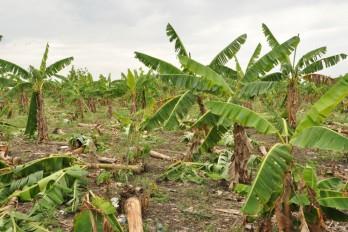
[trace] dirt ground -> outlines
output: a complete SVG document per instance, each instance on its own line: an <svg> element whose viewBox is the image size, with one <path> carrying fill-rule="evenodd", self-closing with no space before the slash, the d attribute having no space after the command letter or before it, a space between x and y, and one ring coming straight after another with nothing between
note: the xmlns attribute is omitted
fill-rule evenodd
<svg viewBox="0 0 348 232"><path fill-rule="evenodd" d="M184 183L169 181L158 181L158 178L170 163L159 159L147 158L146 163L146 172L139 176L135 176L130 179L128 184L136 186L148 187L153 184L156 192L150 197L149 206L145 211L143 216L145 225L148 231L237 231L243 221L243 219L238 211L242 203L242 198L227 190L225 186L218 182L211 181L201 185L190 183ZM10 142L10 156L20 157L24 161L28 161L37 158L59 153L61 145L49 144L37 144L19 137ZM88 189L100 194L107 196L106 185L98 186L95 183L96 171L91 171L89 175L90 183ZM73 217L70 215L56 215L61 218L58 221L59 225L67 231L71 230ZM166 150L160 147L169 147L164 143L155 149L162 152ZM111 192L118 191L117 186L111 184L110 188L114 188ZM25 203L22 207L30 207L32 204ZM174 140L170 139L169 145ZM166 154L174 156L177 154L171 154Z"/></svg>
<svg viewBox="0 0 348 232"><path fill-rule="evenodd" d="M158 177L162 174L170 163L165 161L149 157L145 159L146 167L146 172L139 175L131 176L127 184L144 188L150 194L149 204L148 208L144 210L143 218L146 231L243 231L246 227L248 231L253 231L253 224L243 225L244 219L239 210L243 202L243 198L232 192L227 189L226 184L218 181L208 181L201 185L190 183L185 183L169 181L158 181ZM22 157L23 162L52 154L62 153L61 147L64 142L59 142L62 144L37 144L33 141L29 141L21 136L17 136L9 142L10 156ZM295 156L301 160L314 162L319 164L319 169L321 174L332 173L338 174L344 177L348 175L348 167L347 163L343 157L338 157L340 161L337 161L337 157L324 155L315 151L308 151L300 153L295 151ZM180 142L182 132L157 132L156 137L160 137L161 141L155 143L152 149L163 153L170 156L178 157L187 150L186 145ZM95 179L99 171L90 171L88 189L109 198L121 191L125 183L119 184L116 179L111 183L96 186ZM52 223L66 231L71 231L73 223L73 215L65 214L64 211L58 210ZM249 135L253 139L257 140L268 149L274 142L274 138L256 135L253 131L248 131ZM348 224L344 223L336 223L328 221L328 228L332 231L348 231ZM78 157L84 159L93 159L87 154ZM115 157L115 155L102 153L97 155ZM27 203L20 206L24 209L32 205ZM77 128L63 128L63 130L72 131ZM124 147L118 151L122 154ZM113 146L120 146L120 144L113 144Z"/></svg>

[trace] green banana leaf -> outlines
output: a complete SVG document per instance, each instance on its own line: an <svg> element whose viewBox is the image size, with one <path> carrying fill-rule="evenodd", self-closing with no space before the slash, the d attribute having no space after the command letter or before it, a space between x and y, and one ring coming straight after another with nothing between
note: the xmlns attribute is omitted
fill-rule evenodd
<svg viewBox="0 0 348 232"><path fill-rule="evenodd" d="M265 119L256 112L249 109L232 103L228 103L219 101L211 101L206 103L207 108L214 114L221 116L218 124L226 120L230 120L232 124L235 122L243 126L248 127L255 128L259 132L265 134L276 134L280 132L274 127L272 123Z"/></svg>
<svg viewBox="0 0 348 232"><path fill-rule="evenodd" d="M315 126L306 128L294 135L290 141L290 143L297 147L306 148L316 148L325 150L340 151L340 152L344 151L348 151L348 139L340 134L328 128L323 127L319 126Z"/></svg>
<svg viewBox="0 0 348 232"><path fill-rule="evenodd" d="M346 74L323 95L309 110L304 117L298 124L295 131L295 135L300 133L305 129L313 126L317 126L321 125L324 121L332 112L336 107L344 98L348 96L348 74Z"/></svg>
<svg viewBox="0 0 348 232"><path fill-rule="evenodd" d="M226 82L222 76L221 76L212 69L205 65L201 64L194 60L184 56L179 56L180 63L186 68L190 71L197 75L201 76L205 78L216 85L221 87L222 91L228 96L233 94L233 92L229 85Z"/></svg>
<svg viewBox="0 0 348 232"><path fill-rule="evenodd" d="M286 172L289 168L293 157L290 153L291 151L291 146L284 144L275 144L270 150L264 158L262 162L255 178L253 182L247 198L242 208L242 210L245 215L255 217L260 215L265 207L271 199L272 195L280 193L283 187L283 180Z"/></svg>

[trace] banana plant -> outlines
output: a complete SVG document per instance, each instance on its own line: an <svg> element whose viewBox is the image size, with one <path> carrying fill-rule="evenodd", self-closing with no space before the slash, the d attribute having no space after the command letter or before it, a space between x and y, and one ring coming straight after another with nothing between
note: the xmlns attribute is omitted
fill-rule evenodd
<svg viewBox="0 0 348 232"><path fill-rule="evenodd" d="M59 206L66 203L69 206L68 211L75 212L81 204L80 200L82 187L86 184L85 178L87 173L80 167L75 165L76 161L73 157L61 155L48 157L31 161L25 164L13 167L8 165L0 169L0 227L1 231L49 231L44 223L47 211L51 212ZM17 201L24 202L35 202L32 208L25 214L18 212L15 206Z"/></svg>
<svg viewBox="0 0 348 232"><path fill-rule="evenodd" d="M137 99L136 82L136 76L132 73L130 69L128 69L127 75L122 74L126 82L127 86L128 87L131 98L131 113L134 114L135 114L137 110L136 97Z"/></svg>
<svg viewBox="0 0 348 232"><path fill-rule="evenodd" d="M59 98L62 98L66 101L75 104L76 108L75 117L79 117L83 120L85 109L95 114L96 110L96 100L99 98L103 98L105 101L104 97L108 99L107 96L111 97L110 92L112 89L110 85L112 81L108 82L105 77L101 76L98 81L93 80L93 76L86 70L82 69L75 69L73 66L72 68L67 76L57 75L56 76L59 80L59 88L61 89Z"/></svg>
<svg viewBox="0 0 348 232"><path fill-rule="evenodd" d="M18 96L18 100L19 110L20 114L21 112L23 113L27 112L27 109L29 101L27 96L30 92L31 88L31 84L28 82L15 75L7 75L8 81L9 82L11 82L11 89L5 93L5 98L9 99L15 99L17 95Z"/></svg>
<svg viewBox="0 0 348 232"><path fill-rule="evenodd" d="M247 110L226 102L211 102L207 104L209 110L215 114L220 116L219 123L223 123L224 120L233 120L244 126L251 127L262 133L269 134L276 134L280 142L274 145L263 159L258 171L253 182L242 210L246 216L254 218L268 215L268 219L274 213L279 220L278 225L282 228L281 217L285 216L291 225L291 219L288 211L290 198L299 193L291 187L293 173L295 172L294 166L293 147L328 150L338 152L344 152L348 151L348 139L339 133L322 126L325 120L342 100L348 96L348 74L342 77L314 104L310 108L297 126L293 134L283 133L288 131L286 123L284 119L284 129L282 132L270 123L260 119L256 119L251 113L247 114ZM327 195L319 195L308 190L308 198L312 197L311 204L317 207L318 211L317 218L322 217L321 210L322 205L329 210L348 210L348 198L341 194L339 199L333 198L327 199ZM285 228L284 231L292 231ZM337 197L331 195L328 197Z"/></svg>
<svg viewBox="0 0 348 232"><path fill-rule="evenodd" d="M76 105L81 118L83 120L85 109L95 114L97 109L96 102L97 97L96 90L96 83L93 78L92 74L86 69L76 69L72 67L67 78L70 84L71 90L77 94L73 97L75 95L67 96L70 100L75 102Z"/></svg>
<svg viewBox="0 0 348 232"><path fill-rule="evenodd" d="M112 81L110 73L108 77L101 75L100 75L98 80L96 81L95 82L95 91L97 96L103 99L106 99L108 108L107 112L108 118L112 118L113 113L112 104L112 99L114 98L123 96L126 92L126 85L124 80L116 80Z"/></svg>
<svg viewBox="0 0 348 232"><path fill-rule="evenodd" d="M302 56L298 58L296 53L298 45L295 50L291 58L289 53L289 55L284 57L281 61L281 73L279 73L279 79L286 81L288 87L287 96L287 103L288 121L290 126L294 128L296 127L296 114L299 108L299 86L302 81L313 79L313 78L318 79L321 77L325 78L324 76L316 73L326 68L332 67L341 61L347 58L347 55L343 53L330 56L326 57L322 57L326 54L327 50L325 46L314 49L306 53ZM267 40L270 47L273 48L277 47L280 44L271 31L265 24L262 24L263 32Z"/></svg>
<svg viewBox="0 0 348 232"><path fill-rule="evenodd" d="M73 57L64 58L48 66L46 65L47 61L49 49L49 45L47 44L43 55L39 69L37 69L32 66L29 67L29 70L26 70L18 65L6 60L0 59L0 67L5 71L13 74L18 76L26 82L30 84L32 89L32 93L29 110L27 123L26 127L25 134L32 136L37 129L38 133L38 142L42 142L48 140L48 131L47 124L44 111L44 101L43 92L45 83L48 79L56 74L67 66L73 61Z"/></svg>
<svg viewBox="0 0 348 232"><path fill-rule="evenodd" d="M141 53L136 53L136 57L149 67L159 72L162 80L182 90L183 93L168 100L154 115L144 122L143 129L152 129L162 126L167 129L174 129L179 128L184 117L188 114L189 110L194 104L196 99L200 110L201 116L192 127L205 130L205 138L198 150L208 150L217 143L228 130L233 126L234 140L235 149L233 162L230 166L230 173L231 187L236 183L242 182L247 183L249 178L246 166L251 150L250 143L246 135L243 125L238 123L237 117L227 120L220 124L215 124L220 119L213 112L207 111L202 99L204 95L208 94L212 97L221 97L235 103L234 105L243 118L243 114L252 115L256 118L261 118L259 114L240 106L242 98L247 99L266 93L270 90L277 86L277 82L272 81L273 77L278 75L269 73L282 59L290 54L295 48L299 42L299 38L295 36L267 53L259 58L261 51L261 44L257 46L251 57L244 72L235 56L246 39L246 35L241 35L215 56L209 65L203 65L189 57L178 36L174 39L176 33L170 33L170 41L175 41L175 48L179 52L178 57L181 64L182 70L169 63ZM236 64L236 71L225 65L231 58L235 58ZM168 31L173 31L170 27ZM261 121L266 121L262 118Z"/></svg>
<svg viewBox="0 0 348 232"><path fill-rule="evenodd" d="M171 98L157 111L160 119L163 111L173 110L167 114L179 120L187 114L177 114L173 109L180 111L184 108L180 106L181 102L186 108L194 103L190 99L196 98L202 114L206 113L202 101L201 94L205 93L229 97L235 94L226 80L225 76L222 76L227 72L220 72L222 65L224 70L228 69L236 76L237 72L225 66L228 60L235 56L246 39L246 35L241 35L233 41L225 48L215 56L208 66L199 63L187 56L186 50L177 34L172 27L168 24L167 32L171 41L175 41L175 47L178 52L178 57L183 69L178 68L167 62L151 56L142 53L136 52L136 58L138 59L148 67L158 72L162 80L173 85L182 91L183 94ZM248 80L255 80L258 76L266 73L278 64L278 60L288 54L294 49L294 45L298 42L298 38L295 37L286 42L273 51L268 53L255 62L260 51L260 45L256 50L250 62L250 67L246 75ZM164 123L165 118L157 120L155 116L153 120L150 119L151 122L157 122L157 126ZM150 128L156 127L150 123L145 124ZM194 97L190 96L194 93Z"/></svg>
<svg viewBox="0 0 348 232"><path fill-rule="evenodd" d="M133 114L140 109L145 110L152 107L154 103L154 98L159 97L159 85L158 81L154 76L150 69L146 74L142 69L130 71L130 68L126 74L122 73L122 79L126 84L128 91L128 95L130 95L131 101L131 113Z"/></svg>
<svg viewBox="0 0 348 232"><path fill-rule="evenodd" d="M12 116L13 108L13 102L11 96L8 95L16 84L15 80L13 79L11 75L8 75L8 73L3 73L1 74L0 75L0 117L6 114L7 114L7 118L10 118Z"/></svg>
<svg viewBox="0 0 348 232"><path fill-rule="evenodd" d="M247 36L246 34L242 34L235 39L217 54L212 60L209 65L211 69L218 73L222 72L221 70L233 76L236 72L224 66L240 49L241 45L245 43ZM176 74L184 76L192 76L189 70L188 70L181 64L182 66L180 69L171 64L167 62L140 52L135 52L135 57L139 60L146 66L150 68L155 71L161 75L165 75L167 74L171 75ZM170 42L174 42L175 51L181 63L181 57L191 58L191 54L187 51L181 39L178 34L172 26L173 25L168 24L166 28L166 32ZM196 84L208 91L211 86L203 86L196 81L190 79L189 82L182 83L181 78L177 81L173 82L169 80L169 82L180 89L192 89ZM199 106L201 114L205 114L205 110L203 100L204 95L195 95L196 101ZM219 78L221 83L226 82L220 78ZM168 82L167 78L163 78L164 81ZM214 82L214 80L210 80L210 82Z"/></svg>
<svg viewBox="0 0 348 232"><path fill-rule="evenodd" d="M235 77L231 82L231 86L233 93L229 98L229 102L234 103L233 107L239 111L249 115L254 121L256 123L263 120L256 119L257 113L240 106L241 105L246 105L251 98L267 93L278 86L278 82L270 80L268 78L278 74L275 73L267 74L274 66L278 64L282 57L290 53L295 48L299 41L299 37L294 37L269 52L260 58L259 57L261 50L261 45L258 44L247 64L245 71L242 68L236 56L235 55L236 71ZM209 120L209 117L205 118L206 114L198 120L199 124L206 122L210 125L210 131L202 144L202 148L208 148L216 144L222 137L225 132L233 125L234 149L234 158L230 167L229 173L231 182L231 188L236 183L249 183L249 176L247 170L247 163L250 157L251 150L251 145L247 136L244 126L238 123L246 115L239 117L236 112L236 117L230 117L228 122L226 120L220 125L213 122L217 119ZM220 104L216 103L216 108L218 108ZM208 111L208 115L213 112Z"/></svg>
<svg viewBox="0 0 348 232"><path fill-rule="evenodd" d="M186 89L185 93L177 96L167 101L159 111L144 123L144 129L152 129L161 126L167 129L174 129L180 127L180 120L186 116L190 107L195 103L195 98L199 98L203 94L208 94L215 97L220 96L227 100L236 102L236 108L242 103L241 98L248 99L255 96L263 94L275 87L277 83L272 81L268 81L268 78L275 74L266 75L270 71L278 64L281 58L291 53L299 42L299 38L295 36L271 51L259 58L261 49L261 45L257 46L244 73L236 57L236 70L233 78L223 76L211 68L223 65L227 58L221 59L214 58L210 65L206 66L186 56L179 56L179 61L189 75L183 72L179 73L179 69L173 74L162 74L161 79L181 89ZM207 129L205 138L200 148L207 150L216 144L227 131L234 125L235 150L233 163L230 168L231 185L241 182L247 182L248 178L246 166L247 161L250 155L250 144L242 125L238 124L235 118L218 125L215 123L220 119L212 112L206 110L203 104L199 104L202 116L196 122L193 126L195 128L203 128ZM252 114L256 117L261 117L258 114L243 107L239 107L238 110L248 114ZM217 60L221 62L216 64Z"/></svg>

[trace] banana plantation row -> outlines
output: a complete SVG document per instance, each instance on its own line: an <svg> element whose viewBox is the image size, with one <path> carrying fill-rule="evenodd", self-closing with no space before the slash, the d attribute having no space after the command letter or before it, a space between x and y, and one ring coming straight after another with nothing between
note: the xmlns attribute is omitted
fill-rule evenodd
<svg viewBox="0 0 348 232"><path fill-rule="evenodd" d="M348 90L348 74L333 78L317 73L346 59L347 54L326 55L327 47L319 47L299 56L296 52L300 44L300 36L294 36L285 41L278 41L266 24L261 27L269 46L263 49L259 42L244 67L239 63L238 52L248 39L246 34L240 35L213 57L209 64L203 64L193 58L172 26L167 24L166 33L175 50L180 65L176 66L159 58L136 51L134 57L149 69L129 70L116 80L102 75L95 79L86 69L71 68L66 76L59 73L73 62L73 57L65 58L48 65L49 44L45 48L40 67L23 68L11 61L0 59L0 130L13 126L7 122L10 118L25 114L27 118L24 134L29 138L36 138L38 143L47 143L49 139L49 130L45 112L47 99L61 109L73 105L74 109L70 114L70 120L83 121L86 112L96 113L99 107L106 107L105 116L111 119L116 117L126 131L128 146L126 165L131 165L129 155L141 157L150 150L141 141L144 136L153 131L185 131L188 144L186 155L168 167L161 176L168 180L201 183L202 178L228 181L230 190L246 197L241 211L245 217L245 223L259 221L257 231L271 231L275 227L280 231L323 231L327 229L326 220L344 221L348 219L347 178L317 176L315 167L296 160L297 155L312 150L326 150L336 153L348 153L348 138L325 122L333 113L346 114ZM110 202L90 192L81 199L89 164L68 155L59 155L36 160L17 166L2 161L0 172L1 231L49 231L40 224L43 209L55 209L67 201L72 212L80 211L74 219L74 231L123 231L122 227L115 216L117 211ZM247 136L251 132L272 138L272 143L255 153L255 142ZM16 212L16 201L36 201L29 214ZM126 117L121 117L114 107L115 101L129 109ZM229 135L232 139L227 143L223 143ZM208 162L201 157L210 157Z"/></svg>

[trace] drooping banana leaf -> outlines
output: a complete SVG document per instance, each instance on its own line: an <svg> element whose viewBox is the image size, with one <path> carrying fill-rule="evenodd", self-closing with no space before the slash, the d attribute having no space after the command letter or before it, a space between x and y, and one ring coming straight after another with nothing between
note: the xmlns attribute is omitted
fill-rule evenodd
<svg viewBox="0 0 348 232"><path fill-rule="evenodd" d="M312 106L303 118L299 123L295 131L295 136L301 132L305 129L313 126L317 126L321 125L324 121L344 98L348 96L348 73L335 84L315 103Z"/></svg>
<svg viewBox="0 0 348 232"><path fill-rule="evenodd" d="M199 149L205 151L206 151L216 145L222 138L225 133L226 133L233 123L230 122L232 121L226 120L222 122L223 123L218 124L219 120L219 116L214 114L210 111L207 111L207 112L197 119L195 123L192 126L192 128L201 128L205 126L210 128L208 133L201 144Z"/></svg>
<svg viewBox="0 0 348 232"><path fill-rule="evenodd" d="M284 75L283 77L282 73L278 72L273 72L275 73L268 74L264 76L260 77L260 80L265 81L280 81L284 79Z"/></svg>
<svg viewBox="0 0 348 232"><path fill-rule="evenodd" d="M342 197L344 194L342 192L334 190L321 190L317 191L319 192L319 198L335 197Z"/></svg>
<svg viewBox="0 0 348 232"><path fill-rule="evenodd" d="M219 116L214 114L210 111L208 111L201 116L200 116L192 126L192 128L198 128L204 126L209 126L211 127L217 125L217 123L219 120Z"/></svg>
<svg viewBox="0 0 348 232"><path fill-rule="evenodd" d="M303 74L308 74L317 72L324 69L335 65L341 61L347 58L347 55L345 54L340 54L336 55L324 58L321 59L309 64L307 67L306 65L302 71Z"/></svg>
<svg viewBox="0 0 348 232"><path fill-rule="evenodd" d="M176 128L180 125L180 121L187 113L191 107L195 102L195 96L189 91L187 91L183 94L175 97L169 100L152 116L148 119L142 124L141 128L145 130L151 130L158 127L162 126L165 128L170 130Z"/></svg>
<svg viewBox="0 0 348 232"><path fill-rule="evenodd" d="M344 185L343 181L339 178L335 177L331 177L329 178L323 179L319 181L318 181L317 185L319 189L326 189L341 190Z"/></svg>
<svg viewBox="0 0 348 232"><path fill-rule="evenodd" d="M249 82L245 83L243 87L240 91L240 97L247 98L249 98L262 95L271 91L279 86L280 86L278 81L252 81L254 82Z"/></svg>
<svg viewBox="0 0 348 232"><path fill-rule="evenodd" d="M169 83L174 86L178 88L187 89L196 91L201 92L205 92L213 94L216 94L223 93L222 88L221 90L222 87L217 84L210 79L208 79L202 76L202 77L190 75L182 74L166 74L164 75L160 75L162 81Z"/></svg>
<svg viewBox="0 0 348 232"><path fill-rule="evenodd" d="M135 58L136 58L141 61L144 65L160 73L161 74L182 74L181 70L176 67L173 65L167 62L140 52L135 52Z"/></svg>
<svg viewBox="0 0 348 232"><path fill-rule="evenodd" d="M182 65L190 71L197 75L205 77L208 80L212 83L215 83L215 85L220 86L222 90L227 95L231 95L233 94L232 90L226 82L223 77L207 66L206 66L195 61L194 60L184 56L179 56L179 59Z"/></svg>
<svg viewBox="0 0 348 232"><path fill-rule="evenodd" d="M348 139L342 135L328 128L317 126L306 128L292 137L290 143L298 147L305 148L316 148L325 150L340 151L348 151Z"/></svg>
<svg viewBox="0 0 348 232"><path fill-rule="evenodd" d="M217 65L213 67L213 70L225 78L232 79L236 79L237 77L237 72L234 70L226 66L221 65Z"/></svg>
<svg viewBox="0 0 348 232"><path fill-rule="evenodd" d="M207 108L213 113L220 116L219 123L224 122L222 121L228 120L234 123L235 122L243 126L248 127L255 128L259 132L265 134L278 134L279 132L273 125L273 124L264 118L254 111L236 104L223 102L219 101L211 101L206 103Z"/></svg>
<svg viewBox="0 0 348 232"><path fill-rule="evenodd" d="M300 69L305 65L309 65L309 64L314 62L318 60L320 57L326 53L326 47L321 47L312 50L303 55L299 60L297 64L295 69Z"/></svg>
<svg viewBox="0 0 348 232"><path fill-rule="evenodd" d="M264 208L270 201L272 195L281 193L283 186L283 180L286 172L289 168L290 164L292 160L292 156L290 153L291 149L291 145L281 144L275 144L270 150L264 158L262 162L255 178L253 182L247 198L242 208L243 213L248 216L256 217L261 214Z"/></svg>
<svg viewBox="0 0 348 232"><path fill-rule="evenodd" d="M199 148L200 150L207 151L214 146L222 139L223 135L227 132L229 128L222 125L218 126L213 126L210 130L206 137L204 139L202 143Z"/></svg>
<svg viewBox="0 0 348 232"><path fill-rule="evenodd" d="M73 57L70 57L62 59L50 65L46 68L46 72L45 72L48 77L49 75L49 77L54 75L69 65L70 65L73 60Z"/></svg>
<svg viewBox="0 0 348 232"><path fill-rule="evenodd" d="M229 60L233 58L240 49L242 44L244 44L248 35L244 34L242 35L241 35L234 40L226 47L216 55L210 63L209 66L214 69L214 67L218 66L219 65L225 65Z"/></svg>
<svg viewBox="0 0 348 232"><path fill-rule="evenodd" d="M170 99L159 108L156 113L142 123L141 128L144 130L152 130L159 127L163 125L163 124L167 119L171 113L176 104L182 95L179 95Z"/></svg>
<svg viewBox="0 0 348 232"><path fill-rule="evenodd" d="M348 210L348 198L347 196L343 196L341 197L329 197L319 198L318 201L321 206L323 206L333 208L339 210Z"/></svg>
<svg viewBox="0 0 348 232"><path fill-rule="evenodd" d="M29 72L23 68L11 62L1 59L0 60L0 66L3 70L3 71L12 73L16 75L19 75L24 78L28 78L29 74Z"/></svg>
<svg viewBox="0 0 348 232"><path fill-rule="evenodd" d="M181 122L180 122L187 114L192 106L195 102L196 99L195 94L194 96L190 90L188 91L187 91L179 98L168 117L165 121L163 127L170 130L174 129L179 127Z"/></svg>

